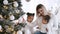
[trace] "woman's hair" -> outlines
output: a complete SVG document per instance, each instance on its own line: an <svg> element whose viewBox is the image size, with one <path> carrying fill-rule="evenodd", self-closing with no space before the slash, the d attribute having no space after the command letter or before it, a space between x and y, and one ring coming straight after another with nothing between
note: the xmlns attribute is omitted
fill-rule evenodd
<svg viewBox="0 0 60 34"><path fill-rule="evenodd" d="M48 14L47 10L43 4L38 4L36 8L36 13L38 10L39 9L43 8L44 10L44 15L47 15Z"/></svg>
<svg viewBox="0 0 60 34"><path fill-rule="evenodd" d="M36 8L36 11L44 6L45 5L39 4L38 4Z"/></svg>
<svg viewBox="0 0 60 34"><path fill-rule="evenodd" d="M49 15L45 15L44 17L43 15L44 20L47 20L47 24L49 22L50 18L50 16Z"/></svg>

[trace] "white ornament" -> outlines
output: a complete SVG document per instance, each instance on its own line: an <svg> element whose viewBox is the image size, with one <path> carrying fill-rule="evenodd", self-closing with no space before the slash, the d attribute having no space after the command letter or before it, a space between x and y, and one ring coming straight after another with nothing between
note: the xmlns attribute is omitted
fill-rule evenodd
<svg viewBox="0 0 60 34"><path fill-rule="evenodd" d="M20 11L18 10L16 10L16 12L18 15Z"/></svg>
<svg viewBox="0 0 60 34"><path fill-rule="evenodd" d="M18 3L16 1L12 3L14 3L14 5L12 6L17 7L18 7Z"/></svg>
<svg viewBox="0 0 60 34"><path fill-rule="evenodd" d="M3 18L1 14L0 17L1 18Z"/></svg>
<svg viewBox="0 0 60 34"><path fill-rule="evenodd" d="M14 15L11 15L10 18L10 20L14 20L15 19Z"/></svg>
<svg viewBox="0 0 60 34"><path fill-rule="evenodd" d="M18 33L16 34L23 34L21 30L20 30L16 32Z"/></svg>
<svg viewBox="0 0 60 34"><path fill-rule="evenodd" d="M5 0L3 2L4 5L7 5L9 3L7 2L9 1Z"/></svg>
<svg viewBox="0 0 60 34"><path fill-rule="evenodd" d="M0 24L0 29L1 31L2 27Z"/></svg>

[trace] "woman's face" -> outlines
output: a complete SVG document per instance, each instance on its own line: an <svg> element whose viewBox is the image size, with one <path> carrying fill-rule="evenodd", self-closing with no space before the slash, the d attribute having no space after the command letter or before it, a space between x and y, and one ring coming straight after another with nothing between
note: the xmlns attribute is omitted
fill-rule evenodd
<svg viewBox="0 0 60 34"><path fill-rule="evenodd" d="M44 10L45 9L41 8L37 10L37 15L40 16L44 15Z"/></svg>

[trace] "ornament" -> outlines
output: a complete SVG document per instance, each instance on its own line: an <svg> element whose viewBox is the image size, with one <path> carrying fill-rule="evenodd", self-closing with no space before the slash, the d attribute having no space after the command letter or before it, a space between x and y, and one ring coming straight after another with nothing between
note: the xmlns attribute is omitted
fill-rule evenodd
<svg viewBox="0 0 60 34"><path fill-rule="evenodd" d="M0 18L3 18L2 14L1 16L0 14Z"/></svg>
<svg viewBox="0 0 60 34"><path fill-rule="evenodd" d="M20 12L20 10L16 10L16 13L19 14Z"/></svg>
<svg viewBox="0 0 60 34"><path fill-rule="evenodd" d="M18 33L16 34L22 34L24 33L20 30L16 32Z"/></svg>
<svg viewBox="0 0 60 34"><path fill-rule="evenodd" d="M7 5L9 3L7 2L9 1L5 0L3 2L4 5Z"/></svg>
<svg viewBox="0 0 60 34"><path fill-rule="evenodd" d="M12 15L8 18L10 18L10 20L14 20L15 19L14 15Z"/></svg>
<svg viewBox="0 0 60 34"><path fill-rule="evenodd" d="M8 6L4 5L3 7L4 9L8 9Z"/></svg>
<svg viewBox="0 0 60 34"><path fill-rule="evenodd" d="M18 7L18 3L15 1L14 0L13 5L14 7Z"/></svg>

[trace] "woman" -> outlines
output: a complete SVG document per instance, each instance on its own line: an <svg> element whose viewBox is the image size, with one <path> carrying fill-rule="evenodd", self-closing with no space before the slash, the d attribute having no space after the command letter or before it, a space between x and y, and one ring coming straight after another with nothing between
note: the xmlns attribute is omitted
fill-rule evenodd
<svg viewBox="0 0 60 34"><path fill-rule="evenodd" d="M37 4L36 11L37 18L35 22L37 23L39 27L39 31L36 31L35 34L41 34L41 32L43 32L43 34L56 34L56 30L58 29L58 21L55 15L52 14L47 12L47 11L44 5L40 4L38 6ZM39 23L42 23L43 16L45 16L46 15L50 15L51 18L47 27L48 28L48 32L47 33L43 31L41 31L40 26L42 25ZM44 29L44 28L43 27L43 29Z"/></svg>

